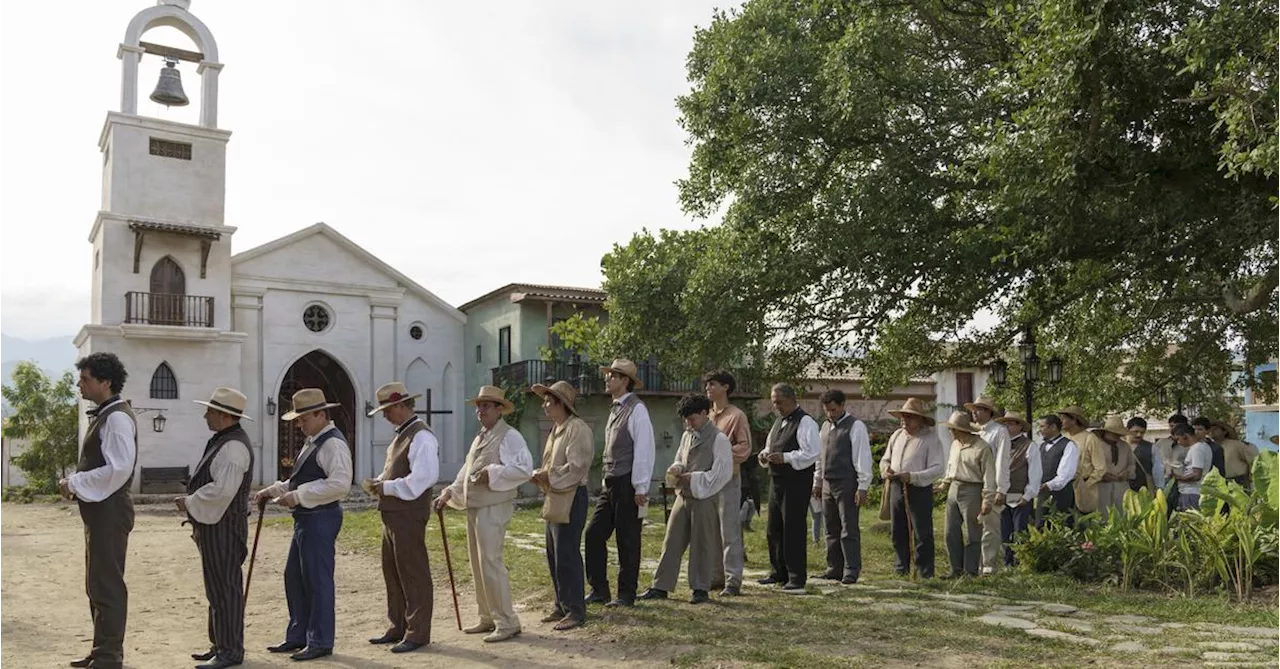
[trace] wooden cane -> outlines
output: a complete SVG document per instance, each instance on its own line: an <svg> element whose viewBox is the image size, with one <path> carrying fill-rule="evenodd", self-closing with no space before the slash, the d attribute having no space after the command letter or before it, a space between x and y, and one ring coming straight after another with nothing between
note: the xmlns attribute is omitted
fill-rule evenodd
<svg viewBox="0 0 1280 669"><path fill-rule="evenodd" d="M899 481L901 485L905 511L906 521L908 529L908 557L909 573L913 576L917 575L916 570L918 566L916 563L914 554L915 553L913 519L909 498L907 482Z"/></svg>
<svg viewBox="0 0 1280 669"><path fill-rule="evenodd" d="M442 542L446 560L446 565L449 577L455 613L458 629L462 629L456 586L451 561L444 521L443 509L437 509L437 514L442 538Z"/></svg>
<svg viewBox="0 0 1280 669"><path fill-rule="evenodd" d="M265 497L258 502L259 518L256 525L255 535L247 572L243 595L243 603L242 608L247 609L247 597L252 576L254 563L256 558L256 552L263 523L265 508L267 501Z"/></svg>

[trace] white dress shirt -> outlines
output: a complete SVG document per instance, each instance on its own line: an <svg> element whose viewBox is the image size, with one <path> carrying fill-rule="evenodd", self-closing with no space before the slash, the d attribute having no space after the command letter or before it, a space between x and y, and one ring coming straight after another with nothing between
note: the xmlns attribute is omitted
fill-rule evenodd
<svg viewBox="0 0 1280 669"><path fill-rule="evenodd" d="M67 478L67 485L73 495L84 502L101 502L120 489L132 475L136 459L136 427L134 421L124 411L114 411L98 427L102 454L105 462L103 466L87 471L70 474ZM98 407L99 412L124 401L117 397Z"/></svg>
<svg viewBox="0 0 1280 669"><path fill-rule="evenodd" d="M716 430L714 441L710 445L713 450L713 461L710 470L690 472L689 492L695 499L702 500L707 499L719 493L733 476L732 447L728 437ZM682 439L681 450L687 452L693 433L686 431ZM684 454L678 452L675 461L679 462Z"/></svg>
<svg viewBox="0 0 1280 669"><path fill-rule="evenodd" d="M840 418L833 422L829 422L829 429L833 429L847 418L854 420L854 424L850 432L851 454L857 475L858 491L864 491L868 490L873 477L871 451L868 431L863 421L852 418L849 414L843 413ZM823 480L824 457L817 457L816 464L815 482L821 484ZM821 427L819 436L821 437Z"/></svg>
<svg viewBox="0 0 1280 669"><path fill-rule="evenodd" d="M188 514L197 522L204 524L214 524L220 521L240 488L245 473L250 466L251 458L248 446L239 440L232 440L224 443L210 463L209 469L212 480L186 497L185 502ZM203 461L195 467L198 471Z"/></svg>
<svg viewBox="0 0 1280 669"><path fill-rule="evenodd" d="M381 473L375 480L383 483L383 494L409 501L417 499L438 482L439 474L438 441L430 429L422 429L415 434L409 445L408 456L410 471L408 475L400 478L383 480ZM401 433L416 421L421 421L421 417L415 416L396 429L397 434Z"/></svg>
<svg viewBox="0 0 1280 669"><path fill-rule="evenodd" d="M631 479L636 494L646 494L649 490L655 462L656 447L653 427L650 415L645 404L641 402L636 405L628 417L627 428L633 443L633 455ZM613 402L614 406L623 403L633 393L626 393Z"/></svg>
<svg viewBox="0 0 1280 669"><path fill-rule="evenodd" d="M1007 498L1007 506L1014 507L1034 500L1038 494L1043 478L1043 470L1040 445L1033 442L1028 445L1026 454L1027 464L1027 483L1024 489L1011 491Z"/></svg>
<svg viewBox="0 0 1280 669"><path fill-rule="evenodd" d="M909 473L911 485L919 487L929 487L942 476L947 465L947 454L935 428L927 427L922 429L919 435L912 435L904 429L900 429L892 435L881 459L880 465L882 479L886 476L885 471L890 468L896 473Z"/></svg>
<svg viewBox="0 0 1280 669"><path fill-rule="evenodd" d="M981 426L981 438L989 444L994 456L997 486L997 494L1008 494L1010 486L1011 438L1006 427L993 419Z"/></svg>
<svg viewBox="0 0 1280 669"><path fill-rule="evenodd" d="M524 438L516 429L510 428L499 445L498 463L488 465L483 470L488 472L488 488L496 492L512 490L531 478L533 470L532 457ZM451 499L450 504L459 503L463 499L467 473L465 465L459 472L455 480L449 487ZM476 440L482 440L487 429L482 426Z"/></svg>
<svg viewBox="0 0 1280 669"><path fill-rule="evenodd" d="M295 467L301 463L315 451L316 462L326 474L325 478L301 484L295 491L299 506L305 508L312 508L343 499L350 493L353 471L349 447L344 438L334 437L327 439L317 451L313 437L307 437L304 447L295 462ZM266 489L273 498L289 493L288 480L275 482ZM336 427L332 421L316 435L321 435Z"/></svg>
<svg viewBox="0 0 1280 669"><path fill-rule="evenodd" d="M820 430L815 420L806 414L801 419L798 426L797 437L799 444L799 449L782 453L785 462L796 470L802 470L814 465L821 455L821 449ZM767 455L772 454L772 431L766 441L766 445L762 453Z"/></svg>
<svg viewBox="0 0 1280 669"><path fill-rule="evenodd" d="M1056 438L1048 442L1042 442L1040 446L1042 458L1044 450L1048 449L1050 445L1060 440L1066 440L1062 457L1054 476L1044 484L1053 492L1061 491L1065 486L1073 481L1076 476L1079 458L1079 451L1078 446L1064 435L1060 435Z"/></svg>
<svg viewBox="0 0 1280 669"><path fill-rule="evenodd" d="M1152 467L1153 471L1151 472L1154 488L1159 489L1163 488L1165 481L1165 476L1164 467L1160 450L1153 445L1152 450Z"/></svg>

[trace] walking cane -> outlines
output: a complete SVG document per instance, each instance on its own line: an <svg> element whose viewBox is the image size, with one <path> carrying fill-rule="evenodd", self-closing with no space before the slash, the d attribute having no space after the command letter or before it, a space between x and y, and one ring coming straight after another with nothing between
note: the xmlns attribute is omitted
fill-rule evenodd
<svg viewBox="0 0 1280 669"><path fill-rule="evenodd" d="M461 621L456 588L446 533L444 525L444 515L442 509L437 509L437 513L441 533L447 568L452 594L455 613L458 629L462 629Z"/></svg>
<svg viewBox="0 0 1280 669"><path fill-rule="evenodd" d="M264 497L258 504L259 516L256 526L253 545L249 562L249 565L244 588L243 608L247 608L247 597L252 576L255 559L264 517L265 508L267 501Z"/></svg>
<svg viewBox="0 0 1280 669"><path fill-rule="evenodd" d="M908 492L908 482L898 481L901 485L904 504L906 521L908 530L908 558L909 572L915 577L917 566L914 554L915 550L914 539L913 517L911 511Z"/></svg>

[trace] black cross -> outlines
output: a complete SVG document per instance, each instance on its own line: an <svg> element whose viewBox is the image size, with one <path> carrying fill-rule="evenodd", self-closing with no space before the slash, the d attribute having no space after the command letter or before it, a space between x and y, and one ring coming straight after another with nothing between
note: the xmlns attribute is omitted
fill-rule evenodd
<svg viewBox="0 0 1280 669"><path fill-rule="evenodd" d="M428 388L425 392L425 408L421 410L415 410L415 414L424 415L426 423L431 427L432 421L432 415L447 414L453 414L452 410L432 410L432 389Z"/></svg>

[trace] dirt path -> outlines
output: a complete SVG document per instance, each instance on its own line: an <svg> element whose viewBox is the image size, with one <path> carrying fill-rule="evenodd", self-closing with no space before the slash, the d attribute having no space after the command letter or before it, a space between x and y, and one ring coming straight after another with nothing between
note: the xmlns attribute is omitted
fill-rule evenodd
<svg viewBox="0 0 1280 669"><path fill-rule="evenodd" d="M432 645L407 655L394 655L365 641L385 630L384 592L379 563L370 556L339 552L336 569L338 634L334 657L307 663L311 667L358 667L374 669L401 667L523 667L535 669L626 665L630 668L669 666L669 651L659 650L650 655L593 636L590 625L568 633L556 633L537 621L543 612L534 606L520 612L524 633L512 641L491 645L457 631L443 566L433 563L437 582ZM20 668L63 667L89 650L92 631L84 589L83 530L75 505L5 504L0 509L0 664ZM186 527L180 527L177 514L140 506L129 549L126 578L130 591L130 611L125 646L126 666L141 669L193 666L188 653L206 650L205 606L199 559ZM264 648L282 639L287 618L282 579L289 535L285 528L265 527L260 542L247 611L245 667L301 666L282 655L269 655ZM474 621L475 609L471 592L459 592L464 626ZM465 569L465 554L454 556L455 569Z"/></svg>

